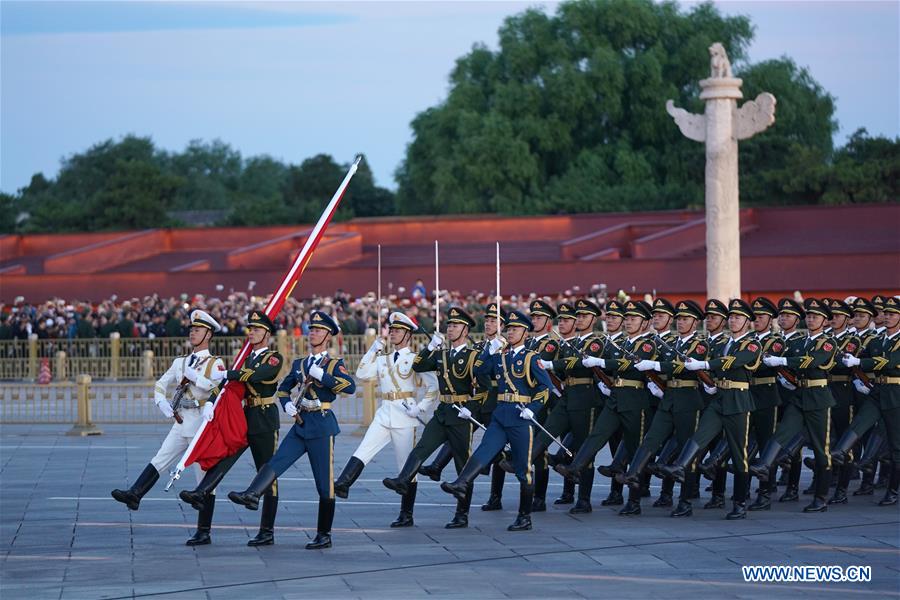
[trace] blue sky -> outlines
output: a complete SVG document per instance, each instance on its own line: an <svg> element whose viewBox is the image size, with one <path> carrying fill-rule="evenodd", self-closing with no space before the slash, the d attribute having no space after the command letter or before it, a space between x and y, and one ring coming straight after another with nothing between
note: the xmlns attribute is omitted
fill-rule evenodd
<svg viewBox="0 0 900 600"><path fill-rule="evenodd" d="M496 32L504 17L536 5L554 9L553 2L254 2L16 2L4 0L0 4L0 189L9 193L27 184L33 172L55 176L60 159L105 139L131 133L151 136L159 147L179 151L192 139L222 139L247 156L264 153L294 164L323 151L346 163L358 152L365 152L379 184L394 188L393 171L402 160L415 114L444 99L453 62L479 41L496 47ZM900 2L733 1L716 3L725 14L749 14L757 29L750 55L751 62L787 55L809 68L813 76L837 98L838 144L859 126L874 134L900 136Z"/></svg>

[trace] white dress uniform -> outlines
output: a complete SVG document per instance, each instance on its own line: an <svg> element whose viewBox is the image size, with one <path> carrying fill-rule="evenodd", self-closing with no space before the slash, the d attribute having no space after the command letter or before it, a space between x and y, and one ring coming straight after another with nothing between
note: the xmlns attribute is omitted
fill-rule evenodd
<svg viewBox="0 0 900 600"><path fill-rule="evenodd" d="M217 387L224 377L226 370L226 366L221 358L211 356L208 350L202 350L186 356L176 358L170 367L156 383L154 391L156 405L162 403L171 404L171 399L180 385L185 382L186 388L179 404L174 410L182 417L182 423L175 423L164 440L157 453L150 462L162 474L182 457L203 420L202 409L212 390ZM187 367L197 370L196 381L188 381L184 374ZM202 472L195 462L195 474L199 483L202 477Z"/></svg>
<svg viewBox="0 0 900 600"><path fill-rule="evenodd" d="M356 373L356 378L362 381L377 380L376 397L382 401L363 439L353 456L366 464L389 443L393 443L398 469L401 469L416 443L416 428L419 423L418 419L407 414L407 407L417 404L422 415L432 411L438 396L438 385L435 373L415 373L412 368L416 354L407 347L393 352L376 353L374 345L362 359Z"/></svg>

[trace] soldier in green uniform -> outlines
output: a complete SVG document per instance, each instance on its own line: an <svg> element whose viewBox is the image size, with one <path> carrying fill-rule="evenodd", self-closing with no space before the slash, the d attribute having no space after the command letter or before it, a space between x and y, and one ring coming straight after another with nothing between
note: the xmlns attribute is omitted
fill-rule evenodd
<svg viewBox="0 0 900 600"><path fill-rule="evenodd" d="M750 391L756 408L751 414L751 433L757 449L763 448L776 430L778 421L778 410L781 403L775 369L760 364L751 381ZM775 304L766 297L758 297L751 303L755 317L753 324L754 332L762 347L762 355L780 356L784 350L784 342L781 335L772 331L772 321L777 318L778 310ZM777 488L775 481L775 471L778 467L773 467L768 482L760 484L756 500L748 506L749 511L769 510L771 506L771 495ZM757 453L755 449L748 454L752 457Z"/></svg>
<svg viewBox="0 0 900 600"><path fill-rule="evenodd" d="M660 360L642 360L634 366L639 371L655 371L668 375L664 393L654 381L648 382L648 387L656 398L661 396L660 405L654 416L647 434L633 458L627 473L619 476L619 481L635 487L640 483L642 472L652 457L673 433L679 445L683 445L695 432L704 403L699 388L700 383L696 374L685 370L684 361L689 358L704 361L707 357L707 343L698 336L697 328L704 315L702 310L693 300L682 300L675 309L678 338L670 343L664 340L660 342ZM678 505L670 514L674 517L690 516L692 512L691 500L696 480L692 463L683 483Z"/></svg>
<svg viewBox="0 0 900 600"><path fill-rule="evenodd" d="M240 370L226 370L225 380L239 381L245 384L244 413L247 423L247 439L257 471L269 462L277 450L280 425L276 394L279 374L284 364L282 355L268 347L276 326L263 311L253 310L249 316L247 333L252 349ZM190 504L197 510L202 510L220 481L246 449L225 458L208 470L199 485L192 491L184 490L179 495L182 500ZM276 479L264 493L259 533L248 542L249 547L274 544L274 524L277 510L278 496Z"/></svg>
<svg viewBox="0 0 900 600"><path fill-rule="evenodd" d="M752 374L759 364L761 357L761 348L757 339L750 331L750 324L753 318L752 309L748 303L740 299L730 300L728 324L731 336L719 356L706 361L686 359L684 365L688 371L713 371L716 385L713 391L713 399L702 415L695 434L685 444L675 464L661 467L661 473L684 482L686 472L702 447L706 446L714 437L723 431L728 441L735 473L733 495L733 509L725 517L730 520L746 518L746 500L748 493L748 472L747 440L749 433L750 413L753 409L753 400L749 391Z"/></svg>
<svg viewBox="0 0 900 600"><path fill-rule="evenodd" d="M445 443L449 443L456 468L459 474L470 456L473 429L472 412L465 406L472 398L475 383L474 364L478 355L468 343L469 330L475 326L475 321L461 308L451 307L448 313L447 337L451 344L446 344L440 332L435 332L429 344L414 359L413 370L418 373L436 372L439 388L439 404L432 418L426 426L421 439L413 449L397 477L384 479L382 484L403 496L419 469L433 452ZM467 527L473 487L470 482L463 498L459 499L454 517L445 527L449 529Z"/></svg>
<svg viewBox="0 0 900 600"><path fill-rule="evenodd" d="M836 445L834 458L840 462L845 462L850 451L860 436L873 427L879 419L883 422L890 449L890 455L893 465L885 496L878 504L882 506L897 505L900 482L900 297L887 297L884 302L884 336L871 342L868 347L868 356L861 358L846 353L840 361L848 368L858 367L864 372L872 372L874 387L871 391L861 383L856 385L857 389L865 395L873 397L873 401L866 402Z"/></svg>
<svg viewBox="0 0 900 600"><path fill-rule="evenodd" d="M851 382L851 369L837 361L829 374L829 385L836 404L832 412L833 433L835 438L840 438L848 428L853 418L855 390ZM839 299L831 299L829 304L832 314L830 335L834 338L837 347L836 356L848 354L855 356L859 353L861 346L859 337L848 327L852 314L850 306ZM847 494L850 478L855 467L848 463L837 469L837 484L833 496L828 500L828 504L844 504L848 502ZM808 457L802 462L809 468L815 471L815 461Z"/></svg>
<svg viewBox="0 0 900 600"><path fill-rule="evenodd" d="M679 336L671 329L675 318L676 312L675 308L669 300L660 297L655 299L652 305L652 317L651 324L659 346L665 345L672 347ZM654 502L653 507L672 507L673 501L674 480L670 479L664 479L662 484L659 498ZM651 391L651 407L648 413L648 423L652 423L661 401L663 391L657 388L657 391ZM642 473L642 487L649 495L650 472L646 471ZM667 381L668 377L667 373L662 373L658 376L663 382Z"/></svg>
<svg viewBox="0 0 900 600"><path fill-rule="evenodd" d="M804 512L823 512L827 510L827 497L830 487L832 472L830 444L831 422L831 412L835 402L828 385L828 371L834 366L836 349L835 341L824 333L825 323L832 318L830 308L819 300L811 298L804 301L808 334L803 346L803 355L782 357L768 356L762 360L768 367L787 367L797 372L799 381L799 400L785 407L784 415L774 435L762 450L759 459L753 462L751 469L754 475L762 482L767 482L769 471L785 444L798 433L805 433L814 452L816 461L814 500L804 508Z"/></svg>
<svg viewBox="0 0 900 600"><path fill-rule="evenodd" d="M858 453L862 456L857 460L856 466L861 470L862 475L859 488L853 492L853 496L873 495L875 490L874 479L878 458L886 442L883 425L880 420L877 426L872 428L862 436L856 447L861 450L864 445L865 450ZM856 355L860 358L867 357L871 358L870 347L873 341L881 339L874 322L878 310L868 298L858 297L853 302L853 327L862 344ZM877 403L877 395L873 398L858 377L853 377L851 382L854 387L854 413L859 414L866 403L873 402ZM874 372L863 372L870 383L875 377Z"/></svg>
<svg viewBox="0 0 900 600"><path fill-rule="evenodd" d="M603 394L608 396L603 409L594 424L590 434L580 448L570 465L557 465L556 470L566 478L577 479L585 468L589 468L594 456L610 439L615 432L621 429L628 456L633 456L642 441L647 427L646 414L650 404L650 395L646 388L645 376L633 366L642 360L655 360L657 356L656 344L648 333L641 333L645 325L651 318L649 307L640 302L630 301L625 305L625 328L629 338L622 345L618 345L624 357L607 359L588 356L581 359L582 367L599 367L615 374L612 390L601 381L598 386ZM640 491L630 487L628 500L619 515L640 515Z"/></svg>
<svg viewBox="0 0 900 600"><path fill-rule="evenodd" d="M571 433L571 449L577 449L588 436L600 406L599 393L595 386L592 370L581 365L581 359L587 356L601 357L604 344L602 338L593 332L593 323L600 311L592 301L578 300L574 312L570 305L560 304L559 320L579 322L578 314L583 315L580 330L588 333L571 341L560 342L559 352L555 359L545 351L541 355L540 365L550 373L555 373L558 380L564 382L564 391L544 424L545 428L556 437L561 438ZM569 510L570 514L583 514L592 512L590 497L594 476L592 467L581 472L578 500L573 508ZM553 439L544 432L540 432L532 449L532 459L537 460L546 453L547 448L553 443Z"/></svg>

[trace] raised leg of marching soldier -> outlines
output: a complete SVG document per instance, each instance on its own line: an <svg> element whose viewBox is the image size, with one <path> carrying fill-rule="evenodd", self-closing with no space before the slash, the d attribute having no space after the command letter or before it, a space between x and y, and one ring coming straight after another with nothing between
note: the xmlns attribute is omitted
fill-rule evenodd
<svg viewBox="0 0 900 600"><path fill-rule="evenodd" d="M453 459L453 455L449 443L445 443L438 451L431 463L423 466L418 469L419 474L427 476L433 481L440 482L442 471Z"/></svg>

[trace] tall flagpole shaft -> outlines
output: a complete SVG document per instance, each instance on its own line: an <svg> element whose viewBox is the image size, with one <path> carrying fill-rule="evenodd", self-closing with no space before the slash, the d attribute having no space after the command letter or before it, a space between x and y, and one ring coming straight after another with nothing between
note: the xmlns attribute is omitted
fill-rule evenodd
<svg viewBox="0 0 900 600"><path fill-rule="evenodd" d="M435 317L435 333L440 333L440 295L439 272L439 245L437 240L435 240L435 308L436 312Z"/></svg>
<svg viewBox="0 0 900 600"><path fill-rule="evenodd" d="M380 338L382 334L381 320L382 298L382 280L381 269L382 265L381 250L381 245L378 243L377 252L377 322L376 339Z"/></svg>
<svg viewBox="0 0 900 600"><path fill-rule="evenodd" d="M501 311L500 307L502 299L500 288L500 246L499 242L496 242L496 307L497 315L496 315L498 330L498 338L500 335L500 329L502 324L501 317Z"/></svg>

